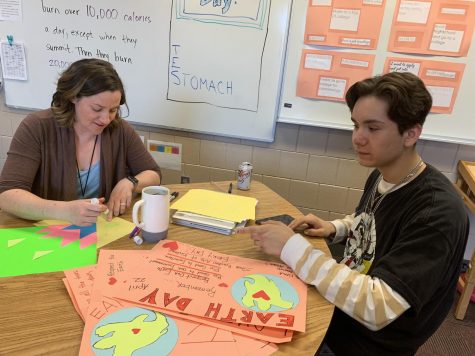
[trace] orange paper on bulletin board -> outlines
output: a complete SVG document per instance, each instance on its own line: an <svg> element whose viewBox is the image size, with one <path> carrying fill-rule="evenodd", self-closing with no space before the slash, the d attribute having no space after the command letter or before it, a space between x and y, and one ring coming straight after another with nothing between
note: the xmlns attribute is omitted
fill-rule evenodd
<svg viewBox="0 0 475 356"><path fill-rule="evenodd" d="M344 101L344 97L347 90L351 85L358 81L371 76L374 62L374 55L353 53L349 52L312 50L304 49L302 52L300 68L298 78L296 95L303 97L315 99L322 99L338 101Z"/></svg>
<svg viewBox="0 0 475 356"><path fill-rule="evenodd" d="M362 1L342 0L309 0L308 4L306 21L305 36L304 43L312 45L319 45L371 49L376 49L379 37L380 30L384 12L385 0Z"/></svg>
<svg viewBox="0 0 475 356"><path fill-rule="evenodd" d="M461 63L437 61L413 58L402 58L390 57L385 60L384 73L393 72L410 72L420 77L432 95L433 102L431 112L440 113L452 113L456 100L457 95L460 87L465 67L465 64ZM436 117L431 119L437 119Z"/></svg>
<svg viewBox="0 0 475 356"><path fill-rule="evenodd" d="M475 22L475 3L470 1L444 0L420 0L416 1L398 0L396 6L392 24L388 47L389 51L396 52L454 56L466 56L472 39Z"/></svg>

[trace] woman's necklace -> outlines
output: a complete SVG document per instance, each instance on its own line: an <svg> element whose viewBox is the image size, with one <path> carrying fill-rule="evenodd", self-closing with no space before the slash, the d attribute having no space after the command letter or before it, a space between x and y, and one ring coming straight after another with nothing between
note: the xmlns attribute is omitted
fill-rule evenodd
<svg viewBox="0 0 475 356"><path fill-rule="evenodd" d="M378 178L374 184L370 197L365 207L365 211L371 215L375 215L374 214L384 198L391 192L395 190L412 179L416 175L423 164L423 160L421 158L414 168L403 178L399 182L383 193L376 199L378 187L382 179L381 173Z"/></svg>
<svg viewBox="0 0 475 356"><path fill-rule="evenodd" d="M77 157L76 160L77 170L78 178L81 190L82 196L84 199L86 191L88 180L91 168L94 155L97 142L98 138L98 134L95 139L95 141L91 157L89 167L88 169L85 184L83 189L83 187L81 179L79 166L78 164Z"/></svg>

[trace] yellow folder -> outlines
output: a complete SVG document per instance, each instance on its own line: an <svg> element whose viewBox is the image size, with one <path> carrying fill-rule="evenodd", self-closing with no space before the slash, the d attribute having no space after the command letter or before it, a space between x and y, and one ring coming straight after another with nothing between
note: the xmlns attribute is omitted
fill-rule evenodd
<svg viewBox="0 0 475 356"><path fill-rule="evenodd" d="M231 221L239 223L245 220L255 220L255 208L258 201L254 198L219 192L201 189L191 189L178 200L172 204L170 208L178 210Z"/></svg>

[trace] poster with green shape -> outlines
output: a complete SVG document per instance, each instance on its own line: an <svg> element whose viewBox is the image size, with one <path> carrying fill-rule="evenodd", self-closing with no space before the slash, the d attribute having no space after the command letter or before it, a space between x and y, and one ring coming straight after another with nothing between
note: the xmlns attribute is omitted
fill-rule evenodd
<svg viewBox="0 0 475 356"><path fill-rule="evenodd" d="M96 243L91 243L84 247L84 243L81 244L80 230L64 230L64 237L57 228L53 234L44 226L34 227L14 228L0 229L0 277L15 276L60 271L90 265L97 263L97 258ZM77 234L77 239L71 239L71 234Z"/></svg>

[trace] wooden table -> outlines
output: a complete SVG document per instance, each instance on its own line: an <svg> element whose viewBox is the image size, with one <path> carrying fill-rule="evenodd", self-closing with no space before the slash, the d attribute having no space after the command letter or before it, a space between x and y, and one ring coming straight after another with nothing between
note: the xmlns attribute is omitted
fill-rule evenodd
<svg viewBox="0 0 475 356"><path fill-rule="evenodd" d="M62 281L64 274L59 272L4 278L0 278L0 355L78 355L83 327L83 323L74 308ZM319 295L315 288L309 286L308 291L306 333L295 333L292 342L279 345L279 351L274 355L313 355L321 343L329 324L334 307ZM237 237L223 235L179 226L171 224L168 236L171 239L228 254L263 260L278 260L257 250L249 238L244 235ZM261 218L286 213L295 217L301 214L295 207L261 183L252 181L252 188L248 191L233 190L233 194L256 197L259 202L256 208L256 218ZM171 191L177 191L182 195L190 188L201 188L226 191L230 182L167 185ZM32 222L16 218L0 211L0 228L32 226ZM151 249L153 244L137 246L126 236L104 247L108 249ZM323 239L311 239L312 244L329 254L326 244ZM122 217L130 219L130 211Z"/></svg>
<svg viewBox="0 0 475 356"><path fill-rule="evenodd" d="M475 162L461 160L458 164L458 175L455 187L459 192L466 205L471 211L473 213L475 213Z"/></svg>
<svg viewBox="0 0 475 356"><path fill-rule="evenodd" d="M461 160L458 164L458 177L455 186L459 192L465 204L470 211L475 214L475 162ZM462 290L459 300L458 300L454 314L456 319L463 320L464 318L473 293L475 290L475 250L474 248L469 266L464 276L459 276L458 283Z"/></svg>

